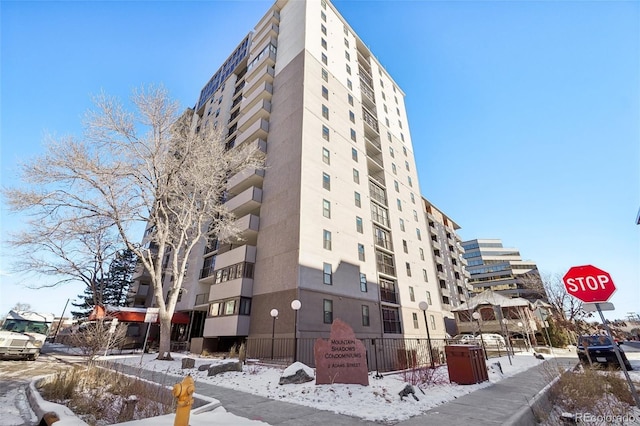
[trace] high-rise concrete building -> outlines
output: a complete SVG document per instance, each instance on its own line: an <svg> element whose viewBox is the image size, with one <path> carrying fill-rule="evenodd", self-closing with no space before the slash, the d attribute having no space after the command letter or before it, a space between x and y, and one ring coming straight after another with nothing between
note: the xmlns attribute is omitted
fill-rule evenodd
<svg viewBox="0 0 640 426"><path fill-rule="evenodd" d="M439 293L438 293L443 311L447 332L451 335L457 334L457 328L452 310L468 300L470 296L468 283L469 273L466 269L467 262L464 256L464 250L461 244L462 240L456 232L461 227L442 211L425 198L422 199L428 225L430 250L435 262Z"/></svg>
<svg viewBox="0 0 640 426"><path fill-rule="evenodd" d="M547 298L542 287L539 272L535 262L522 260L520 253L517 248L504 248L501 239L475 239L461 243L465 251L464 256L468 264L466 268L470 275L469 282L474 293L482 293L486 288L508 297L522 297L532 300Z"/></svg>
<svg viewBox="0 0 640 426"><path fill-rule="evenodd" d="M243 337L271 337L273 325L271 310L278 309L275 337L292 337L296 328L291 301L302 302L296 318L298 337L327 337L333 319L339 318L349 323L359 337L424 337L426 330L419 302L432 297L427 316L432 337L445 336L440 297L429 296L440 294L433 259L426 251L429 235L422 204L403 92L330 1L277 0L204 87L195 105L194 132L207 125L223 130L228 149L251 143L266 153L265 170L249 170L229 178L226 206L237 218L242 238L230 244L203 244L189 262L190 266L177 311L190 312L193 319L188 338L202 337L206 348L226 345Z"/></svg>

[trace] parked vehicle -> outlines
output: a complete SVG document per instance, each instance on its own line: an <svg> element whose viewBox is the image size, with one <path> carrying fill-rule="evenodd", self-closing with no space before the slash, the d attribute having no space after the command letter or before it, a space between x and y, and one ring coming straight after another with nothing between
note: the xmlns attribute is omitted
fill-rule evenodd
<svg viewBox="0 0 640 426"><path fill-rule="evenodd" d="M475 344L477 343L474 336L471 334L459 334L450 339L454 342L452 343L461 344Z"/></svg>
<svg viewBox="0 0 640 426"><path fill-rule="evenodd" d="M54 314L48 314L24 311L17 311L11 310L8 314L0 330L0 358L24 358L30 360L35 360L39 355L48 333L50 327L54 319Z"/></svg>
<svg viewBox="0 0 640 426"><path fill-rule="evenodd" d="M483 340L485 346L491 348L491 347L504 348L506 345L503 336L493 333L484 333L475 337L477 344L481 344Z"/></svg>
<svg viewBox="0 0 640 426"><path fill-rule="evenodd" d="M577 346L577 351L580 362L584 365L591 365L593 364L607 366L611 365L620 367L614 349L614 344L620 346L617 342L612 343L611 339L605 335L584 335L579 338ZM621 347L619 351L623 362L627 370L632 370L631 365Z"/></svg>

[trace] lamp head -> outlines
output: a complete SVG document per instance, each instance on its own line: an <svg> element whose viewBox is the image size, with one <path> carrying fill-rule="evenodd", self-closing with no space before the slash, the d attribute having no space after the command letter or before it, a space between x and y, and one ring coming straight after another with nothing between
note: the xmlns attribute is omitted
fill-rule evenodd
<svg viewBox="0 0 640 426"><path fill-rule="evenodd" d="M301 303L300 301L296 299L291 302L291 308L296 311L300 309L301 307Z"/></svg>
<svg viewBox="0 0 640 426"><path fill-rule="evenodd" d="M274 318L276 318L277 317L279 313L277 309L273 309L270 311L270 315Z"/></svg>
<svg viewBox="0 0 640 426"><path fill-rule="evenodd" d="M428 303L425 301L421 301L418 306L419 306L419 309L426 311L428 308Z"/></svg>

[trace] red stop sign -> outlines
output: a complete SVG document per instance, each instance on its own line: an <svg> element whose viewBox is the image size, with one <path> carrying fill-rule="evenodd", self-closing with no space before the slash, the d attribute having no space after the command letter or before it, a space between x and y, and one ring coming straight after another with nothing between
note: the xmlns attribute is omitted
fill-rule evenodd
<svg viewBox="0 0 640 426"><path fill-rule="evenodd" d="M604 303L609 299L616 289L613 281L608 273L591 265L585 265L583 266L577 266L570 268L563 278L566 290L569 294L586 303Z"/></svg>

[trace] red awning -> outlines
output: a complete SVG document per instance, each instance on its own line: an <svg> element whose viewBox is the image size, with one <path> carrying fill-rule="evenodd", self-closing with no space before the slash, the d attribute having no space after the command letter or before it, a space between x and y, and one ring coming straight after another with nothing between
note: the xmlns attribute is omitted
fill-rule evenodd
<svg viewBox="0 0 640 426"><path fill-rule="evenodd" d="M107 318L116 318L121 322L126 322L143 323L146 315L146 308L139 308L117 307L108 306L106 307L96 306L89 316L89 320L93 320ZM188 313L182 312L175 312L172 318L172 324L189 324L190 317ZM155 322L159 324L159 319Z"/></svg>

